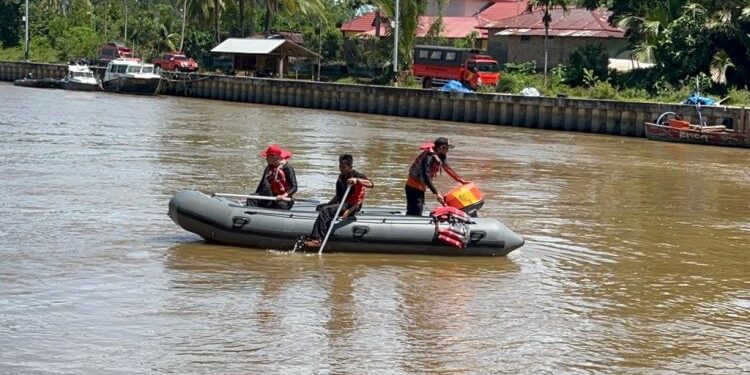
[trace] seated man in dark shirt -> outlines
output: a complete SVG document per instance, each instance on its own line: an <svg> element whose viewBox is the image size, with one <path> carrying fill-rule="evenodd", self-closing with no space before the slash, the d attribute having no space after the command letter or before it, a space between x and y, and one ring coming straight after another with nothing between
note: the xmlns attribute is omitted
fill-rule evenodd
<svg viewBox="0 0 750 375"><path fill-rule="evenodd" d="M336 194L328 203L319 205L317 209L319 213L314 225L309 240L305 241L305 246L312 248L320 247L321 243L334 219L334 216L343 198L344 202L340 216L343 220L350 216L354 216L361 208L365 198L365 188L370 188L374 187L374 183L363 174L353 169L353 156L346 154L339 156L339 166L340 174L336 183ZM348 195L344 198L347 184L352 186Z"/></svg>
<svg viewBox="0 0 750 375"><path fill-rule="evenodd" d="M247 199L247 205L268 208L287 209L291 209L294 203L291 199L297 190L297 182L294 169L289 165L288 160L293 154L277 145L269 145L266 150L261 152L260 156L266 158L267 164L254 194L264 196L272 196L277 198L274 200Z"/></svg>

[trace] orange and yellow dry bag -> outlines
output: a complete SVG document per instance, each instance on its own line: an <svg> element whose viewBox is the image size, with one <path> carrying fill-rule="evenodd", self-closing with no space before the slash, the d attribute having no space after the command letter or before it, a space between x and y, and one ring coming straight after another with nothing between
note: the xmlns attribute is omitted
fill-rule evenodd
<svg viewBox="0 0 750 375"><path fill-rule="evenodd" d="M446 205L468 212L478 209L483 203L483 194L479 188L473 183L467 183L469 184L460 185L455 187L447 193L444 197Z"/></svg>

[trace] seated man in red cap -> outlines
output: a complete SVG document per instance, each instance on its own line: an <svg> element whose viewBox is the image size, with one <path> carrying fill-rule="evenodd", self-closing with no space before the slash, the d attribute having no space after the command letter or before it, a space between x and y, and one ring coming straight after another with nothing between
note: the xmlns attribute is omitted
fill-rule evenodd
<svg viewBox="0 0 750 375"><path fill-rule="evenodd" d="M267 164L254 194L264 196L272 196L277 198L273 200L247 199L247 205L267 208L286 209L291 209L294 203L291 199L296 192L298 187L296 177L294 170L288 163L293 153L283 149L278 145L272 144L267 147L267 149L261 152L260 156L266 158Z"/></svg>
<svg viewBox="0 0 750 375"><path fill-rule="evenodd" d="M447 164L447 157L448 151L454 147L446 137L439 137L434 142L423 145L419 148L423 150L415 159L410 167L405 188L406 202L407 202L406 215L412 215L421 216L423 209L425 196L425 192L428 188L435 195L437 200L440 204L444 204L443 196L439 193L433 184L432 180L442 168L443 170L457 182L464 184L470 183L462 178Z"/></svg>
<svg viewBox="0 0 750 375"><path fill-rule="evenodd" d="M328 203L319 205L317 209L319 213L313 226L313 229L309 240L305 241L304 246L312 248L320 247L321 243L334 219L334 216L343 198L344 202L340 216L343 219L356 214L361 208L365 198L365 188L370 188L374 187L374 183L363 174L353 169L353 156L345 154L339 156L339 168L340 174L336 183L336 194ZM344 197L347 184L352 186L348 195Z"/></svg>

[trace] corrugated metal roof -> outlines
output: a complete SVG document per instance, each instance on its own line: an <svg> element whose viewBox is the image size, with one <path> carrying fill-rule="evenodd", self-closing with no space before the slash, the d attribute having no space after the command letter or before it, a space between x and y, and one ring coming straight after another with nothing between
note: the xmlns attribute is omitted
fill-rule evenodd
<svg viewBox="0 0 750 375"><path fill-rule="evenodd" d="M210 51L213 53L243 54L256 54L260 55L273 54L300 57L318 57L318 54L311 51L290 41L283 39L267 39L245 38L228 38Z"/></svg>
<svg viewBox="0 0 750 375"><path fill-rule="evenodd" d="M351 20L342 24L341 28L339 29L343 32L351 31L349 32L364 32L374 30L374 21L377 13L373 11L354 18Z"/></svg>
<svg viewBox="0 0 750 375"><path fill-rule="evenodd" d="M212 53L230 53L253 54L269 54L286 42L284 39L256 39L234 38L229 38L218 45L211 50Z"/></svg>
<svg viewBox="0 0 750 375"><path fill-rule="evenodd" d="M611 12L602 8L591 11L581 8L570 8L565 13L561 8L552 9L551 16L552 20L549 26L549 35L556 36L599 37L605 37L624 38L624 31L609 25L607 21ZM537 10L532 13L528 13L484 25L495 35L544 35L544 24L542 20L542 10Z"/></svg>
<svg viewBox="0 0 750 375"><path fill-rule="evenodd" d="M480 20L482 24L493 22L515 16L524 13L527 7L527 0L504 0L502 1L496 1L487 5L484 9L480 10L476 15Z"/></svg>
<svg viewBox="0 0 750 375"><path fill-rule="evenodd" d="M474 32L480 33L476 28L479 24L479 20L474 17L442 17L443 26L439 36L452 39L465 37ZM425 37L430 28L437 18L438 17L434 17L423 16L419 18L419 26L415 35L420 38Z"/></svg>

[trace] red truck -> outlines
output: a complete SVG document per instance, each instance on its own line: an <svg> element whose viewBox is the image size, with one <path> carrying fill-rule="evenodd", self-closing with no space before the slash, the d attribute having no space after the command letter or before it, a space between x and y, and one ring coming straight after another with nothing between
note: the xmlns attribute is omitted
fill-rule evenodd
<svg viewBox="0 0 750 375"><path fill-rule="evenodd" d="M476 90L479 86L489 86L496 85L500 78L497 61L490 56L482 54L477 50L437 46L420 45L415 47L413 70L414 76L421 78L423 88L430 88L436 85L441 85L450 80L456 80Z"/></svg>
<svg viewBox="0 0 750 375"><path fill-rule="evenodd" d="M108 62L112 60L121 58L130 59L134 58L132 49L121 43L117 42L109 42L105 43L100 47L98 61L98 65L106 66Z"/></svg>
<svg viewBox="0 0 750 375"><path fill-rule="evenodd" d="M193 72L198 71L198 65L196 61L191 58L186 57L182 52L172 52L170 53L166 53L160 58L153 59L152 63L158 68L169 71L174 71Z"/></svg>

